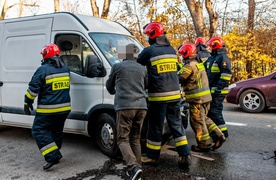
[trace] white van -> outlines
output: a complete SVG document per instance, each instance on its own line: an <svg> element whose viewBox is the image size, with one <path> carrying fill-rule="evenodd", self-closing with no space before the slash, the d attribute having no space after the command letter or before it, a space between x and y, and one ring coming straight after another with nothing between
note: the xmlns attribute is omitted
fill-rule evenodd
<svg viewBox="0 0 276 180"><path fill-rule="evenodd" d="M71 71L71 88L70 90L72 111L68 117L65 124L64 131L71 133L82 134L88 136L95 137L100 150L105 154L112 157L117 154L118 148L116 142L115 112L113 107L114 99L105 89L105 83L111 68L113 64L120 61L116 54L116 47L125 45L131 43L137 44L141 51L143 47L125 27L118 23L94 17L82 15L78 15L64 12L4 20L0 21L0 125L4 125L31 128L34 118L35 110L31 116L25 114L23 108L24 96L32 76L35 71L40 65L42 57L40 54L41 49L48 43L55 43L60 47L62 59ZM36 108L36 101L33 107Z"/></svg>

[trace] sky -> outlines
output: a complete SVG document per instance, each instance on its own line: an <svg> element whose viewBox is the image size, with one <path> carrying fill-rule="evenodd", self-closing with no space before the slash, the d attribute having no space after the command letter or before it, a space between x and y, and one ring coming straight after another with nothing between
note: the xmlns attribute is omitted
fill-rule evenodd
<svg viewBox="0 0 276 180"><path fill-rule="evenodd" d="M38 7L25 7L24 9L23 16L37 15L40 14L50 13L54 12L54 0L23 0L26 2L32 4L30 3L36 2L40 6ZM91 14L90 0L60 0L60 2L66 2L68 2L63 4L71 4L75 5L76 2L79 2L79 10L80 8L83 14L91 15L92 13ZM19 10L19 6L16 5L7 11L7 13L5 19L11 18L18 17ZM97 0L97 5L99 6L100 14L103 5L103 1L105 0ZM18 3L21 0L8 0L8 6ZM2 8L4 1L5 0L0 0L0 8ZM61 4L61 11L63 8L62 3Z"/></svg>

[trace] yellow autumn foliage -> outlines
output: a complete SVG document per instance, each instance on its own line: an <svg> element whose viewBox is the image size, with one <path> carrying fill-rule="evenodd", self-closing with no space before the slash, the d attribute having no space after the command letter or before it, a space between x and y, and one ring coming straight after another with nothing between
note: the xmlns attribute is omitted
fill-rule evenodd
<svg viewBox="0 0 276 180"><path fill-rule="evenodd" d="M259 42L257 38L253 35L249 33L245 34L241 34L236 31L232 31L234 32L229 33L223 37L224 42L225 42L228 53L228 55L231 60L233 76L234 76L233 82L240 80L247 79L250 73L251 77L257 77L266 75L272 72L276 71L276 58L269 54L268 54L263 50L268 48L266 46L264 49L265 44Z"/></svg>

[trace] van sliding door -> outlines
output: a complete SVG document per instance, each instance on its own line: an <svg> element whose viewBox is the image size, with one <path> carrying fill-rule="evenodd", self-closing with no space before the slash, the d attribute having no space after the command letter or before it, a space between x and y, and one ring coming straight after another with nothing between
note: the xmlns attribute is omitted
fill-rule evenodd
<svg viewBox="0 0 276 180"><path fill-rule="evenodd" d="M0 123L2 120L2 97L3 99L2 95L3 97L2 92L2 87L3 83L2 74L3 69L2 62L3 58L2 57L2 52L3 48L0 48ZM0 47L2 47L3 43L3 30L4 24L0 24Z"/></svg>
<svg viewBox="0 0 276 180"><path fill-rule="evenodd" d="M2 51L1 56L1 78L4 84L1 88L2 114L3 123L26 127L31 127L34 117L25 115L23 110L24 104L24 96L28 87L29 82L36 69L40 66L42 57L40 53L42 48L48 43L50 43L50 39L52 24L52 18L25 18L24 20L18 19L15 21L6 21L4 25L4 31L1 35L3 43L1 46ZM33 107L36 109L36 99Z"/></svg>

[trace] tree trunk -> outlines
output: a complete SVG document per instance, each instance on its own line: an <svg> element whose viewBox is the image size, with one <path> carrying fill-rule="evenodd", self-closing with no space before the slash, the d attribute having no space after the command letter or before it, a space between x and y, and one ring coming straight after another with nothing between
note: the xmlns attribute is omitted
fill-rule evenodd
<svg viewBox="0 0 276 180"><path fill-rule="evenodd" d="M247 50L250 51L254 45L253 39L252 36L253 36L254 24L255 9L256 5L255 0L248 0L248 6L249 4L248 12L248 16L247 29L247 33L250 33L250 37L248 42L247 45ZM253 62L250 60L249 59L246 63L246 70L248 75L247 76L248 78L252 78L253 76L252 70L253 68Z"/></svg>
<svg viewBox="0 0 276 180"><path fill-rule="evenodd" d="M197 37L204 37L206 34L206 27L204 22L203 11L203 7L201 2L200 1L192 0L185 0L187 6L191 15L195 29Z"/></svg>
<svg viewBox="0 0 276 180"><path fill-rule="evenodd" d="M218 14L214 12L213 8L213 4L211 0L205 0L205 4L209 17L210 28L209 31L209 36L210 38L213 37L214 34L217 26L216 25L216 24L218 20Z"/></svg>
<svg viewBox="0 0 276 180"><path fill-rule="evenodd" d="M90 0L91 7L93 16L95 17L99 17L99 9L97 5L96 0Z"/></svg>
<svg viewBox="0 0 276 180"><path fill-rule="evenodd" d="M250 32L248 33L253 32L254 28L254 23L255 11L256 5L255 0L248 0L249 8L248 16L247 31Z"/></svg>
<svg viewBox="0 0 276 180"><path fill-rule="evenodd" d="M60 12L60 1L58 0L54 0L54 12Z"/></svg>
<svg viewBox="0 0 276 180"><path fill-rule="evenodd" d="M102 12L101 17L102 18L107 19L107 18L109 11L111 0L105 0L104 3Z"/></svg>

